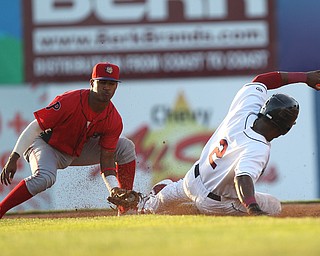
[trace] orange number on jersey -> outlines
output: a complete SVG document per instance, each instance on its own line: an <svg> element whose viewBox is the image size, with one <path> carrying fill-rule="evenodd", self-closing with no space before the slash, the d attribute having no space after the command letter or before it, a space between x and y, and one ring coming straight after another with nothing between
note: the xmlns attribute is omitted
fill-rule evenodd
<svg viewBox="0 0 320 256"><path fill-rule="evenodd" d="M209 156L209 160L210 164L214 170L216 168L217 164L214 162L213 157L214 153L216 156L216 158L222 158L225 153L226 149L227 149L228 145L227 141L225 139L221 139L220 141L220 145L222 148L221 152L219 148L220 147L217 147L213 150Z"/></svg>

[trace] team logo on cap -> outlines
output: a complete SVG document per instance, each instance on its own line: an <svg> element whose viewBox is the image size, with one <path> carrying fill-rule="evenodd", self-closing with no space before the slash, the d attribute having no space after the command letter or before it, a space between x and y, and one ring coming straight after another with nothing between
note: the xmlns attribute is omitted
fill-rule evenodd
<svg viewBox="0 0 320 256"><path fill-rule="evenodd" d="M114 73L113 72L113 70L112 66L107 66L105 69L106 72L110 74Z"/></svg>

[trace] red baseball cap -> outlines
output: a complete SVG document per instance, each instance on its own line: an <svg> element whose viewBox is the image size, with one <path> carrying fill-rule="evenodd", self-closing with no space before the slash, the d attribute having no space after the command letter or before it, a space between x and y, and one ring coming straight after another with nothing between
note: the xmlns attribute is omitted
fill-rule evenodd
<svg viewBox="0 0 320 256"><path fill-rule="evenodd" d="M102 63L97 63L93 68L92 75L92 79L99 80L109 80L113 81L120 82L119 77L120 71L119 66L116 65L108 62L100 62Z"/></svg>

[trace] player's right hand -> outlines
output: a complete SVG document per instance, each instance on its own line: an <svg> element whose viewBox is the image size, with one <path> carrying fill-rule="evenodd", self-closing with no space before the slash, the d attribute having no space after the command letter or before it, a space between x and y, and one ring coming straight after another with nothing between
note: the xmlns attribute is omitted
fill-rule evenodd
<svg viewBox="0 0 320 256"><path fill-rule="evenodd" d="M268 215L266 212L262 211L258 204L257 203L253 203L249 205L247 209L248 214L253 216Z"/></svg>
<svg viewBox="0 0 320 256"><path fill-rule="evenodd" d="M16 172L17 168L17 161L18 159L19 158L10 156L8 160L1 173L1 183L7 186L7 185L11 184L11 182Z"/></svg>
<svg viewBox="0 0 320 256"><path fill-rule="evenodd" d="M307 85L317 90L320 90L320 70L315 70L317 71L311 71L306 73L307 75L307 82L305 83L309 84Z"/></svg>

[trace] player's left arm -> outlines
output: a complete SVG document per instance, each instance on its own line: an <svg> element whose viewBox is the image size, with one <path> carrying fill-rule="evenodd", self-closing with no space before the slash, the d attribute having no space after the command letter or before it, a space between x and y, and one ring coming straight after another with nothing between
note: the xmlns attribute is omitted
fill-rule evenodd
<svg viewBox="0 0 320 256"><path fill-rule="evenodd" d="M255 198L255 193L254 184L252 178L248 175L241 175L235 177L235 186L239 200L246 208L249 215L267 215L267 213L263 211L262 211Z"/></svg>
<svg viewBox="0 0 320 256"><path fill-rule="evenodd" d="M316 90L320 90L320 70L314 70L316 71L302 72L282 72L278 71L261 74L257 76L253 79L253 82L258 82L262 83L266 85L268 89L276 89L288 84L297 83L304 83L308 85L310 87Z"/></svg>
<svg viewBox="0 0 320 256"><path fill-rule="evenodd" d="M121 117L118 112L114 111L114 116L112 116L112 123L111 127L108 127L104 134L101 137L99 143L101 147L100 160L100 165L101 175L108 190L111 196L115 193L120 190L120 186L117 177L116 173L115 154L117 144L121 133L123 129L123 125Z"/></svg>
<svg viewBox="0 0 320 256"><path fill-rule="evenodd" d="M116 177L116 169L115 158L115 154L114 150L109 150L102 148L101 147L100 163L100 167L102 179L103 179L105 184L108 189L109 193L111 193L112 189L115 188L119 187L119 185L118 181Z"/></svg>

